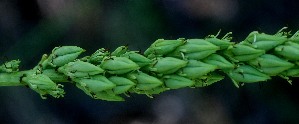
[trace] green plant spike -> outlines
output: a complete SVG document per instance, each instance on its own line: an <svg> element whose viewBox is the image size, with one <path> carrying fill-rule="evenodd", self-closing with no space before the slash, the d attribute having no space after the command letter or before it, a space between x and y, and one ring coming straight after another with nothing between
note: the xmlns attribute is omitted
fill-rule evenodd
<svg viewBox="0 0 299 124"><path fill-rule="evenodd" d="M260 82L270 80L271 77L278 76L288 80L290 82L290 78L299 77L299 31L290 37L290 32L284 32L285 28L283 28L273 35L267 34L254 31L249 34L246 39L238 43L232 41L231 32L226 34L223 38L217 38L220 32L216 35L210 35L203 39L188 39L180 38L176 40L169 40L159 39L155 42L143 53L129 50L127 46L120 46L114 51L110 52L101 48L91 55L78 58L85 50L76 46L63 46L54 48L49 55L44 54L40 62L33 69L20 71L19 68L20 60L15 60L4 62L0 67L0 86L27 86L39 94L44 99L49 95L55 98L63 97L65 93L63 89L62 83L70 82L94 99L98 99L110 101L124 101L126 96L133 93L140 94L144 94L150 97L157 94L170 90L192 87L206 87L222 80L225 76L230 78L235 86L239 87L244 84Z"/></svg>

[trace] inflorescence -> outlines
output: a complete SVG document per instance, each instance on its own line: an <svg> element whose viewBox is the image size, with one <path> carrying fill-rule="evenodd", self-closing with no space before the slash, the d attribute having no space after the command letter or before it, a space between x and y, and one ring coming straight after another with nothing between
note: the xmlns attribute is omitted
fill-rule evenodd
<svg viewBox="0 0 299 124"><path fill-rule="evenodd" d="M218 38L219 33L216 35L210 35L203 39L188 39L180 38L176 40L170 40L158 39L143 53L136 51L130 51L127 46L120 46L115 51L110 52L102 48L91 55L80 58L77 57L86 50L76 46L64 46L53 48L51 55L44 54L40 62L33 69L29 70L19 71L20 60L13 60L5 63L0 66L0 86L27 86L41 95L42 98L46 98L46 95L50 95L56 98L62 97L65 93L63 89L63 85L57 83L70 82L74 84L92 98L110 101L124 101L124 97L131 93L144 94L150 97L154 94L158 94L167 90L176 89L187 87L205 87L224 79L224 75L228 76L236 87L240 87L246 83L252 83L266 81L270 79L274 76L279 76L287 80L291 84L290 77L299 77L299 30L293 36L283 28L273 35L262 33L255 31L250 33L246 39L239 43L231 42L232 38L228 32L223 38Z"/></svg>

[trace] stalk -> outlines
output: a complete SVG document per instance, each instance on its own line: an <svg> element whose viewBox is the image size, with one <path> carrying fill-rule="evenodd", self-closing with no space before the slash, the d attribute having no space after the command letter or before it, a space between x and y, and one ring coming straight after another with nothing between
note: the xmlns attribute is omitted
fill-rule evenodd
<svg viewBox="0 0 299 124"><path fill-rule="evenodd" d="M150 97L155 94L159 94L165 91L189 87L205 87L220 81L226 76L230 78L235 86L239 88L245 84L266 81L275 76L279 76L287 80L291 84L290 78L299 77L299 37L298 32L291 36L289 32L284 32L284 28L273 35L262 33L255 31L250 33L246 39L238 43L232 42L231 33L227 33L223 38L218 38L219 32L216 36L210 35L203 39L186 39L182 38L175 40L170 40L158 39L143 53L128 50L128 46L120 46L114 51L110 52L102 48L89 56L78 58L85 50L76 46L67 46L57 47L53 49L51 54L47 54L43 55L41 60L33 69L20 71L18 69L20 62L18 59L3 63L0 67L0 86L26 86L39 93L44 100L48 94L56 98L64 97L63 85L58 83L70 82L94 99L98 99L110 101L124 101L124 97L131 93L144 94Z"/></svg>

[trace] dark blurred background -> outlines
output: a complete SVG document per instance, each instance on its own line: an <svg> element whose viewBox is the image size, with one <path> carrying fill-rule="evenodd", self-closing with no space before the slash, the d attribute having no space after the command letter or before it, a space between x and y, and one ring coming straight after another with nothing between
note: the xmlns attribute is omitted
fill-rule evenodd
<svg viewBox="0 0 299 124"><path fill-rule="evenodd" d="M234 42L242 41L250 32L255 30L273 34L282 27L286 26L294 32L299 29L299 3L295 0L104 0L0 0L0 61L2 62L13 59L20 59L22 63L21 69L29 69L34 67L44 53L50 53L55 46L70 45L76 45L88 50L83 55L89 55L99 48L103 47L112 50L119 46L128 44L130 49L143 51L158 38L175 39L182 37L189 38L203 38L210 34L215 34L222 28L222 36L227 32L233 31ZM0 123L23 123L27 124L52 123L58 124L71 123L96 123L161 124L179 124L183 123L198 124L262 124L299 123L299 88L296 79L291 86L284 79L274 77L271 81L246 85L238 89L234 87L231 81L227 79L206 88L189 88L165 92L151 99L143 95L133 95L124 102L109 102L92 99L81 91L71 84L65 84L66 96L61 99L48 98L47 100L42 100L37 93L24 87L0 87Z"/></svg>

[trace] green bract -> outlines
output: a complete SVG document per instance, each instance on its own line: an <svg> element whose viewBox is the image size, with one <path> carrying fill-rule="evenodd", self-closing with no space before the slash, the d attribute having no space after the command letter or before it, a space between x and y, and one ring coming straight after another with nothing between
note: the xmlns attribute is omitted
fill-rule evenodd
<svg viewBox="0 0 299 124"><path fill-rule="evenodd" d="M109 52L107 51L103 48L102 48L100 49L99 49L89 57L87 58L87 62L88 61L93 64L100 64L105 57L109 55Z"/></svg>
<svg viewBox="0 0 299 124"><path fill-rule="evenodd" d="M135 83L128 79L123 77L113 76L108 78L110 79L109 80L115 84L116 84L116 86L113 90L114 93L116 94L120 94L125 93L134 86L136 85Z"/></svg>
<svg viewBox="0 0 299 124"><path fill-rule="evenodd" d="M205 40L201 39L188 39L186 43L183 45L179 47L173 52L170 54L168 55L180 58L182 58L186 57L188 59L193 59L197 60L202 59L214 53L221 48Z"/></svg>
<svg viewBox="0 0 299 124"><path fill-rule="evenodd" d="M293 60L299 60L299 44L291 42L287 42L283 45L279 45L279 46L275 48L275 52L279 55L280 55L286 58L286 59Z"/></svg>
<svg viewBox="0 0 299 124"><path fill-rule="evenodd" d="M214 71L217 67L217 66L204 63L200 61L194 60L189 60L187 66L185 66L185 67L181 69L180 75L185 76L191 79L198 78L199 78L204 75L208 74L210 72Z"/></svg>
<svg viewBox="0 0 299 124"><path fill-rule="evenodd" d="M207 41L215 45L220 47L220 50L224 50L230 47L235 43L229 41L232 39L229 35L231 35L231 31L230 33L227 33L222 39L218 39L217 36L211 35L204 39Z"/></svg>
<svg viewBox="0 0 299 124"><path fill-rule="evenodd" d="M17 60L11 60L13 61L6 62L0 66L0 73L1 71L4 72L9 72L7 73L13 72L17 72L19 69L19 65L21 61Z"/></svg>
<svg viewBox="0 0 299 124"><path fill-rule="evenodd" d="M287 40L293 42L294 42L299 44L299 31L297 31L292 37Z"/></svg>
<svg viewBox="0 0 299 124"><path fill-rule="evenodd" d="M281 44L282 44L287 41L287 38L285 37L278 36L274 35L270 35L262 33L259 33L256 31L252 32L251 32L247 38L243 41L243 44L250 44L255 48L268 51L268 50L272 49L277 46Z"/></svg>
<svg viewBox="0 0 299 124"><path fill-rule="evenodd" d="M114 88L116 85L109 80L105 77L100 75L95 75L97 76L92 76L89 78L78 78L72 79L78 84L76 85L84 88L82 89L86 91L84 92L95 93L100 92L106 90Z"/></svg>
<svg viewBox="0 0 299 124"><path fill-rule="evenodd" d="M128 74L128 78L136 82L136 88L139 90L150 90L157 87L162 85L163 83L162 81L155 77L142 72L138 72L136 73L132 73Z"/></svg>
<svg viewBox="0 0 299 124"><path fill-rule="evenodd" d="M99 67L89 63L78 60L79 61L71 62L63 66L58 68L58 71L61 73L63 73L68 76L72 78L76 78L89 77L93 75L99 74L104 72L104 70Z"/></svg>
<svg viewBox="0 0 299 124"><path fill-rule="evenodd" d="M237 82L249 83L265 81L269 79L272 79L268 75L263 73L248 65L242 65L233 70L228 73L228 74L232 79L233 80Z"/></svg>
<svg viewBox="0 0 299 124"><path fill-rule="evenodd" d="M233 59L237 60L238 61L248 61L256 58L266 53L265 52L264 50L255 49L249 46L238 44L233 47L228 49L228 51L226 51L226 55Z"/></svg>
<svg viewBox="0 0 299 124"><path fill-rule="evenodd" d="M164 79L166 87L170 88L171 89L178 89L180 88L193 86L195 83L191 80L187 78L181 76L175 75L166 75L168 76L164 76L165 80Z"/></svg>
<svg viewBox="0 0 299 124"><path fill-rule="evenodd" d="M299 77L299 66L295 66L294 68L289 69L282 73L284 76L295 77Z"/></svg>
<svg viewBox="0 0 299 124"><path fill-rule="evenodd" d="M146 56L152 55L151 54L159 56L167 54L173 51L178 47L182 45L186 42L185 39L181 38L183 39L173 40L169 40L159 39L154 42L144 53Z"/></svg>
<svg viewBox="0 0 299 124"><path fill-rule="evenodd" d="M114 57L112 58L108 58L103 60L101 64L101 67L106 70L107 70L108 73L115 74L124 74L129 72L135 70L139 69L139 67L136 63L129 59L125 57Z"/></svg>
<svg viewBox="0 0 299 124"><path fill-rule="evenodd" d="M64 93L64 91L65 90L61 89L62 85L58 85L51 80L50 78L45 75L41 74L36 75L34 74L30 75L28 75L22 78L22 82L23 81L32 89L40 94L43 99L45 99L44 95L48 94L56 98L63 97Z"/></svg>
<svg viewBox="0 0 299 124"><path fill-rule="evenodd" d="M117 56L118 57L127 52L128 48L127 46L121 46L119 47L114 51L111 53L111 56Z"/></svg>
<svg viewBox="0 0 299 124"><path fill-rule="evenodd" d="M150 66L150 71L152 71L163 74L170 74L175 72L181 68L187 65L187 61L181 60L176 58L170 57L167 57L163 58L158 58L157 62L151 67Z"/></svg>
<svg viewBox="0 0 299 124"><path fill-rule="evenodd" d="M251 60L250 59L249 64L254 66L259 69L264 73L271 75L276 75L280 73L293 67L295 65L285 60L279 58L274 55L266 54L265 54L253 60Z"/></svg>
<svg viewBox="0 0 299 124"><path fill-rule="evenodd" d="M128 96L133 93L140 94L144 94L152 98L154 94L159 94L168 90L192 87L192 88L209 86L224 79L227 74L237 88L245 84L266 81L275 76L279 76L286 80L291 84L292 77L299 77L299 30L292 37L289 32L283 32L287 28L282 28L278 33L271 35L254 31L249 34L246 39L241 42L236 41L232 42L231 32L226 34L223 38L217 38L220 33L220 30L217 35L210 35L203 39L186 39L182 38L175 40L170 40L158 39L143 53L135 51L130 51L127 46L121 46L111 52L103 48L98 49L96 52L89 56L83 56L79 58L80 54L86 50L76 46L64 46L54 48L51 54L44 54L39 62L34 68L29 70L19 71L19 60L13 60L0 64L0 86L28 86L33 90L40 94L43 99L45 95L50 95L56 98L63 96L64 92L60 83L70 82L74 84L92 98L110 101L124 101L124 96Z"/></svg>
<svg viewBox="0 0 299 124"><path fill-rule="evenodd" d="M226 71L234 68L234 65L230 62L220 55L214 54L213 54L209 56L203 60L204 62L212 65L215 65L220 69L224 71Z"/></svg>
<svg viewBox="0 0 299 124"><path fill-rule="evenodd" d="M138 64L139 67L143 67L152 63L152 60L149 59L144 56L141 55L136 52L133 51L127 52L120 56L125 57L131 60L137 64Z"/></svg>
<svg viewBox="0 0 299 124"><path fill-rule="evenodd" d="M224 77L224 76L218 74L212 73L211 74L204 76L199 79L196 79L195 82L195 87L205 87L213 84L214 83L215 83L225 78Z"/></svg>
<svg viewBox="0 0 299 124"><path fill-rule="evenodd" d="M62 66L70 62L75 60L81 53L85 51L85 50L79 47L73 46L61 46L63 47L58 47L54 48L48 59L48 64L54 67L61 66Z"/></svg>

